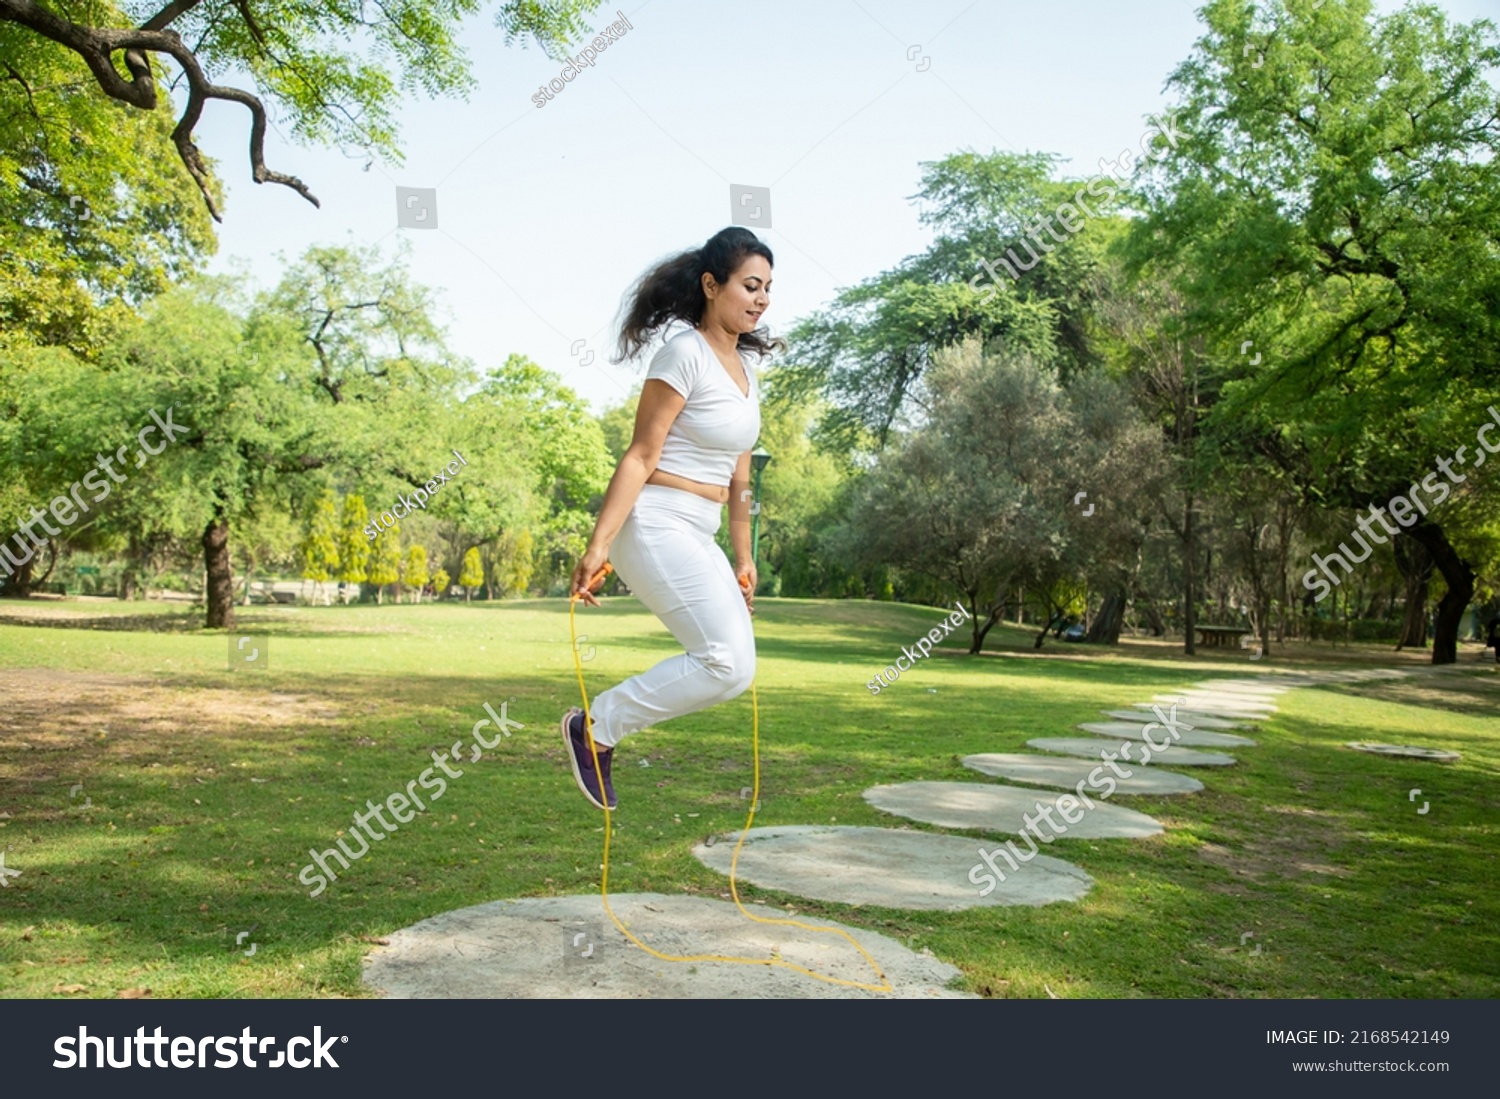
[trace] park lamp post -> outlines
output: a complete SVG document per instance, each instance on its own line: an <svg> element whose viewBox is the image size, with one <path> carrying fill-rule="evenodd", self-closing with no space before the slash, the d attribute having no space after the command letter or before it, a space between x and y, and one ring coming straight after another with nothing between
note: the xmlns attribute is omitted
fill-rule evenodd
<svg viewBox="0 0 1500 1099"><path fill-rule="evenodd" d="M758 447L750 454L753 473L753 496L754 502L752 514L752 560L758 570L759 566L758 555L758 536L761 490L761 477L764 469L771 459L771 454Z"/></svg>

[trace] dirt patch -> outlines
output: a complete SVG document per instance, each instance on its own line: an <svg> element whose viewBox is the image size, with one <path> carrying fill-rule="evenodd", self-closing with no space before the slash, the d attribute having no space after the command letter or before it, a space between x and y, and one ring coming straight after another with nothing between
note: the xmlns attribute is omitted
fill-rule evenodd
<svg viewBox="0 0 1500 1099"><path fill-rule="evenodd" d="M1401 681L1343 685L1323 685L1322 689L1369 700L1483 717L1492 716L1500 706L1500 677L1472 673L1438 675L1430 674Z"/></svg>
<svg viewBox="0 0 1500 1099"><path fill-rule="evenodd" d="M1323 819L1329 815L1282 807L1268 807L1268 811L1292 818L1257 833L1251 840L1233 848L1206 842L1197 851L1201 859L1245 881L1259 882L1267 878L1288 879L1306 875L1348 877L1352 871L1331 864L1327 857L1339 838L1329 833Z"/></svg>
<svg viewBox="0 0 1500 1099"><path fill-rule="evenodd" d="M217 751L228 741L260 739L279 729L298 736L310 726L327 727L339 721L343 710L310 697L254 688L233 689L174 686L145 677L104 675L51 669L0 670L0 781L27 786L56 781L64 769L70 777L83 775L105 761L131 760L135 766L155 766L169 761L179 767L207 754L197 748L211 743Z"/></svg>
<svg viewBox="0 0 1500 1099"><path fill-rule="evenodd" d="M201 630L202 613L125 615L92 616L75 612L49 612L0 615L0 625L36 628L81 629L132 632L189 633Z"/></svg>

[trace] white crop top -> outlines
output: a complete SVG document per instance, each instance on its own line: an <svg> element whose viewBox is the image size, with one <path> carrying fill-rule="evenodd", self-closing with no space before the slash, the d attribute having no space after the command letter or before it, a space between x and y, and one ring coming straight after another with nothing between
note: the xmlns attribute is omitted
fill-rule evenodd
<svg viewBox="0 0 1500 1099"><path fill-rule="evenodd" d="M751 354L741 350L740 357L749 386L749 395L742 393L702 334L695 327L670 338L653 357L645 377L664 381L687 400L667 432L657 466L662 471L707 484L730 485L739 456L754 446L760 434L759 392L755 374L748 363Z"/></svg>

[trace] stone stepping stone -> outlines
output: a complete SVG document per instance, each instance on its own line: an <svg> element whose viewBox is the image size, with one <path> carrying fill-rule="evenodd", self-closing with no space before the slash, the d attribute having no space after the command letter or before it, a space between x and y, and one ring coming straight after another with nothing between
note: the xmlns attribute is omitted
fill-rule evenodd
<svg viewBox="0 0 1500 1099"><path fill-rule="evenodd" d="M1236 691L1214 690L1204 687L1185 687L1182 693L1191 699L1213 699L1217 702L1231 702L1241 706L1247 705L1256 706L1272 706L1281 701L1280 696L1263 691L1240 690Z"/></svg>
<svg viewBox="0 0 1500 1099"><path fill-rule="evenodd" d="M1209 717L1217 717L1229 720L1248 721L1257 721L1272 716L1270 712L1240 707L1233 707L1226 704L1214 704L1200 701L1182 705L1180 698L1173 698L1162 696L1147 702L1132 704L1137 708L1148 708L1153 703L1162 705L1164 710L1175 701L1180 705L1179 714L1190 712Z"/></svg>
<svg viewBox="0 0 1500 1099"><path fill-rule="evenodd" d="M374 949L363 972L364 983L392 998L868 998L913 997L970 998L945 987L961 971L929 955L917 954L889 937L862 928L844 927L875 959L895 989L889 994L829 984L781 967L705 962L681 963L656 960L631 943L612 925L596 893L588 895L502 900L442 913L389 935L389 945ZM862 955L841 936L751 922L729 902L699 897L633 893L610 896L613 912L639 939L661 952L680 955L711 954L769 959L776 950L783 959L830 976L878 986L880 979ZM749 903L745 907L760 917L788 919L787 911ZM797 916L811 926L843 927L821 917Z"/></svg>
<svg viewBox="0 0 1500 1099"><path fill-rule="evenodd" d="M1405 671L1376 669L1361 671L1326 672L1317 673L1319 679L1330 682L1362 682L1377 679L1385 679L1402 678L1411 673Z"/></svg>
<svg viewBox="0 0 1500 1099"><path fill-rule="evenodd" d="M1034 738L1027 742L1028 746L1044 751L1102 760L1102 752L1109 750L1111 746L1097 738L1091 737L1064 738ZM1159 763L1184 766L1229 766L1237 762L1234 758L1220 753L1211 753L1173 746L1161 751L1152 750L1148 766ZM1130 759L1119 755L1120 766L1125 769L1141 766L1139 758Z"/></svg>
<svg viewBox="0 0 1500 1099"><path fill-rule="evenodd" d="M1300 679L1279 679L1267 675L1265 679L1200 679L1193 685L1207 691L1225 690L1230 691L1268 691L1272 694L1282 694L1293 687L1306 687Z"/></svg>
<svg viewBox="0 0 1500 1099"><path fill-rule="evenodd" d="M1196 707L1210 711L1222 708L1258 712L1264 714L1274 713L1280 709L1277 705L1259 698L1244 696L1236 696L1218 692L1206 692L1186 690L1173 694L1153 695L1153 702L1174 702L1183 707Z"/></svg>
<svg viewBox="0 0 1500 1099"><path fill-rule="evenodd" d="M1225 733L1178 728L1174 739L1171 731L1164 727L1152 730L1149 739L1159 744L1169 739L1174 746L1189 747L1232 747L1255 746L1256 742L1248 738ZM1145 731L1148 725L1122 721L1081 724L1077 727L1097 736L1117 739L1124 738L1149 743Z"/></svg>
<svg viewBox="0 0 1500 1099"><path fill-rule="evenodd" d="M1361 742L1349 742L1344 746L1363 752L1389 756L1444 762L1452 762L1461 759L1460 753L1448 750L1429 748L1419 746Z"/></svg>
<svg viewBox="0 0 1500 1099"><path fill-rule="evenodd" d="M1098 796L1107 786L1102 782L1084 790L1093 802L1092 810L1074 794L1054 794L992 784L933 781L920 781L867 788L863 796L872 806L883 811L941 827L1017 833L1027 826L1026 815L1030 815L1044 835L1060 838L1100 839L1138 838L1162 833L1162 824L1141 812L1101 802ZM1041 810L1050 806L1055 827L1048 823ZM1066 799L1067 815L1058 806L1059 799Z"/></svg>
<svg viewBox="0 0 1500 1099"><path fill-rule="evenodd" d="M1098 764L1092 760L1018 753L989 753L966 756L961 761L964 766L982 773L1017 782L1075 790L1081 784L1089 787L1088 776ZM1122 778L1105 768L1117 785L1116 795L1169 795L1193 793L1203 789L1203 783L1190 776L1148 767L1133 770L1129 778Z"/></svg>
<svg viewBox="0 0 1500 1099"><path fill-rule="evenodd" d="M1245 680L1211 680L1200 681L1192 686L1198 689L1210 691L1225 691L1257 695L1272 696L1286 693L1292 685L1288 684L1276 684Z"/></svg>
<svg viewBox="0 0 1500 1099"><path fill-rule="evenodd" d="M1224 730L1252 728L1245 720L1216 717L1198 712L1179 709L1175 716L1180 723L1193 726L1195 728ZM1122 710L1102 711L1105 715L1118 720L1138 723L1142 725L1161 721L1151 709ZM1168 706L1163 706L1163 712L1170 716L1174 715Z"/></svg>
<svg viewBox="0 0 1500 1099"><path fill-rule="evenodd" d="M836 903L904 909L953 911L990 906L1035 906L1079 899L1092 888L1093 879L1081 869L1061 859L1038 854L982 898L978 883L968 876L977 867L983 868L975 840L911 830L817 825L755 828L749 832L739 858L737 879L797 896ZM726 833L712 846L700 843L692 851L704 864L727 876L738 833Z"/></svg>

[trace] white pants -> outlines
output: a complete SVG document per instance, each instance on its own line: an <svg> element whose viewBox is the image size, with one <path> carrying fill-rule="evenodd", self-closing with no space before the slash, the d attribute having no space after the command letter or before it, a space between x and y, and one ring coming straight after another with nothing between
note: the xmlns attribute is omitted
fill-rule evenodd
<svg viewBox="0 0 1500 1099"><path fill-rule="evenodd" d="M719 526L722 505L682 490L647 483L611 547L610 560L631 593L656 615L686 650L601 693L591 704L594 740L608 748L640 729L732 699L748 689L755 675L755 646L750 614L730 563L713 538Z"/></svg>

